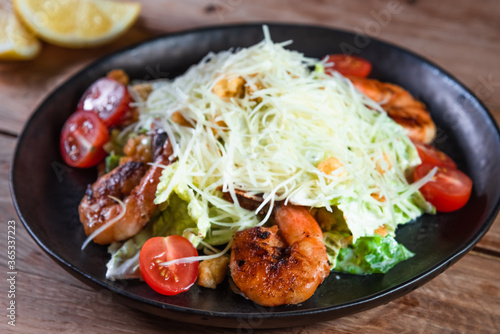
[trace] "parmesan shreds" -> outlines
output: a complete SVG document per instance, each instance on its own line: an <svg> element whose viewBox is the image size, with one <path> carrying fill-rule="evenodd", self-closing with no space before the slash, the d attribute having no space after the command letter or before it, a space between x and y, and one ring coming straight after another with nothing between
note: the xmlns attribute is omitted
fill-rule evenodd
<svg viewBox="0 0 500 334"><path fill-rule="evenodd" d="M177 166L162 198L166 198L180 182L188 184L196 196L210 207L217 207L218 213L209 217L211 231L234 233L238 230L266 222L275 202L280 201L314 207L338 206L344 213L345 219L355 238L373 233L382 224L397 225L400 212L397 208L418 190L418 186L410 186L405 179L405 171L420 162L413 145L400 126L393 122L377 104L355 90L350 81L338 74L327 75L320 71L310 71L319 61L285 48L290 42L274 44L265 28L265 39L260 43L248 48L208 54L202 61L174 80L155 83L154 90L146 102L140 117L140 126L146 127L154 122L166 131L173 143ZM270 204L269 213L260 221L237 204L236 189L263 195L264 202L259 209ZM239 93L222 96L216 93L224 82L228 93L239 80ZM321 163L334 158L339 164L331 170L318 169ZM221 191L228 192L236 203L227 206L221 198ZM190 125L176 123L171 116L179 112ZM404 212L406 221L419 216L421 211ZM374 200L374 194L386 199L381 201Z"/></svg>
<svg viewBox="0 0 500 334"><path fill-rule="evenodd" d="M164 266L167 267L171 265L189 263L207 260L216 258L222 256L228 252L232 244L228 243L226 247L220 252L214 254L197 256L187 257L176 259L170 261L159 263L160 266Z"/></svg>

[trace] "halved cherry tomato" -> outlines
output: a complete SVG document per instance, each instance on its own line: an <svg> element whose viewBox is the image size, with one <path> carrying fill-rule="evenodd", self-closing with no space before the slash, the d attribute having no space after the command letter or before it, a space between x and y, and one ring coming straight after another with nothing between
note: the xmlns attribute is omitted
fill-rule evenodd
<svg viewBox="0 0 500 334"><path fill-rule="evenodd" d="M462 172L455 168L439 167L433 179L419 189L426 200L435 206L437 211L442 212L449 212L457 210L464 206L470 198L472 187L472 180ZM431 164L425 163L416 167L414 174L414 179L419 180L429 173L435 166Z"/></svg>
<svg viewBox="0 0 500 334"><path fill-rule="evenodd" d="M175 295L188 290L196 281L198 274L198 261L194 262L182 264L174 264L167 267L161 266L160 263L182 258L186 257L197 256L197 251L189 240L181 236L175 235L164 237L155 237L148 240L141 249L139 257L140 271L146 282L152 289L161 294L168 295Z"/></svg>
<svg viewBox="0 0 500 334"><path fill-rule="evenodd" d="M371 71L372 67L371 63L361 57L349 55L339 54L328 55L327 63L332 63L331 66L325 67L325 74L331 74L334 70L345 76L367 77Z"/></svg>
<svg viewBox="0 0 500 334"><path fill-rule="evenodd" d="M109 78L101 78L92 84L85 92L79 102L77 109L79 111L93 111L98 115L107 127L110 127L120 122L122 118L130 108L131 99L126 86L116 81Z"/></svg>
<svg viewBox="0 0 500 334"><path fill-rule="evenodd" d="M431 145L416 141L413 142L423 163L428 163L436 166L452 168L456 169L457 167L455 163L451 158L441 151Z"/></svg>
<svg viewBox="0 0 500 334"><path fill-rule="evenodd" d="M61 133L60 142L60 148L63 159L69 166L84 168L96 165L103 160L106 155L103 146L109 139L109 135L108 130L104 124L96 114L91 112L78 112L70 116L64 125Z"/></svg>

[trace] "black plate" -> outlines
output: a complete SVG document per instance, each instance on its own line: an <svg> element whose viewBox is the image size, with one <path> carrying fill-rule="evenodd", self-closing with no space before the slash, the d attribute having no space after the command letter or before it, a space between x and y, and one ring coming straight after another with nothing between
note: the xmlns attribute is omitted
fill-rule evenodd
<svg viewBox="0 0 500 334"><path fill-rule="evenodd" d="M322 58L325 54L354 50L374 64L372 77L402 85L427 104L438 127L437 147L447 152L474 181L473 196L464 208L454 213L420 217L417 222L403 226L398 231L397 238L417 255L413 258L398 265L386 275L358 276L331 274L311 299L299 305L270 308L261 307L233 293L227 281L215 290L193 287L188 292L172 297L158 295L145 284L137 281L112 282L105 279L105 265L109 257L105 247L92 244L82 252L80 248L85 236L77 214L77 206L84 193L86 185L96 179L96 171L75 169L65 166L59 153L59 136L63 123L74 110L80 96L91 83L111 69L123 68L135 79L155 79L179 75L209 52L253 45L263 39L262 25L253 24L202 29L164 36L116 53L92 64L55 90L34 113L26 125L18 143L11 169L11 191L17 211L24 225L36 242L60 265L82 281L96 288L110 289L124 304L161 316L186 322L228 327L283 327L307 324L340 317L374 307L402 296L433 278L467 253L487 231L499 210L500 188L496 180L500 172L500 135L493 118L473 94L449 74L423 58L395 46L373 39L364 39L347 32L318 27L270 24L270 31L274 41L294 40L290 48L301 51L308 56Z"/></svg>

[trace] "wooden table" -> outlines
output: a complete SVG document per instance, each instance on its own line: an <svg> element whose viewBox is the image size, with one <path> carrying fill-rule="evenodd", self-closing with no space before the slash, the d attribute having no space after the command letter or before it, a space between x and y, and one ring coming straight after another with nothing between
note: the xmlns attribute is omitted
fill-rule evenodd
<svg viewBox="0 0 500 334"><path fill-rule="evenodd" d="M500 118L500 2L495 0L405 0L380 1L344 0L287 1L283 0L187 0L143 0L143 9L139 22L120 40L99 49L83 50L69 50L46 45L38 58L27 63L0 63L0 184L0 267L3 274L0 280L1 312L0 331L44 333L101 333L219 332L224 330L185 324L158 318L122 306L104 292L97 292L79 282L54 263L33 241L21 225L11 201L8 185L8 170L17 138L24 124L37 105L57 86L77 71L92 61L117 49L158 34L202 26L255 21L271 21L307 23L364 32L371 36L397 44L425 56L452 73L478 95L489 108L498 122ZM377 308L344 318L311 326L271 331L277 333L339 332L382 333L492 333L500 331L500 220L498 216L490 231L472 251L456 264L429 283L404 297ZM17 280L16 285L16 327L7 325L6 313L8 285L7 280L7 223L10 219L16 221Z"/></svg>

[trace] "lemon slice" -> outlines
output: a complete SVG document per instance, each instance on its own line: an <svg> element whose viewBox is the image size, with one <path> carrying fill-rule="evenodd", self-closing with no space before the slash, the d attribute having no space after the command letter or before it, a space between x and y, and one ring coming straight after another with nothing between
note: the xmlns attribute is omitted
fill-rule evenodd
<svg viewBox="0 0 500 334"><path fill-rule="evenodd" d="M34 58L41 50L41 43L29 32L23 27L13 13L0 10L0 60L25 60Z"/></svg>
<svg viewBox="0 0 500 334"><path fill-rule="evenodd" d="M96 46L109 42L122 34L134 23L138 16L141 8L140 3L124 2L118 2L103 0L14 0L13 4L16 12L26 26L42 39L56 45L75 48Z"/></svg>

